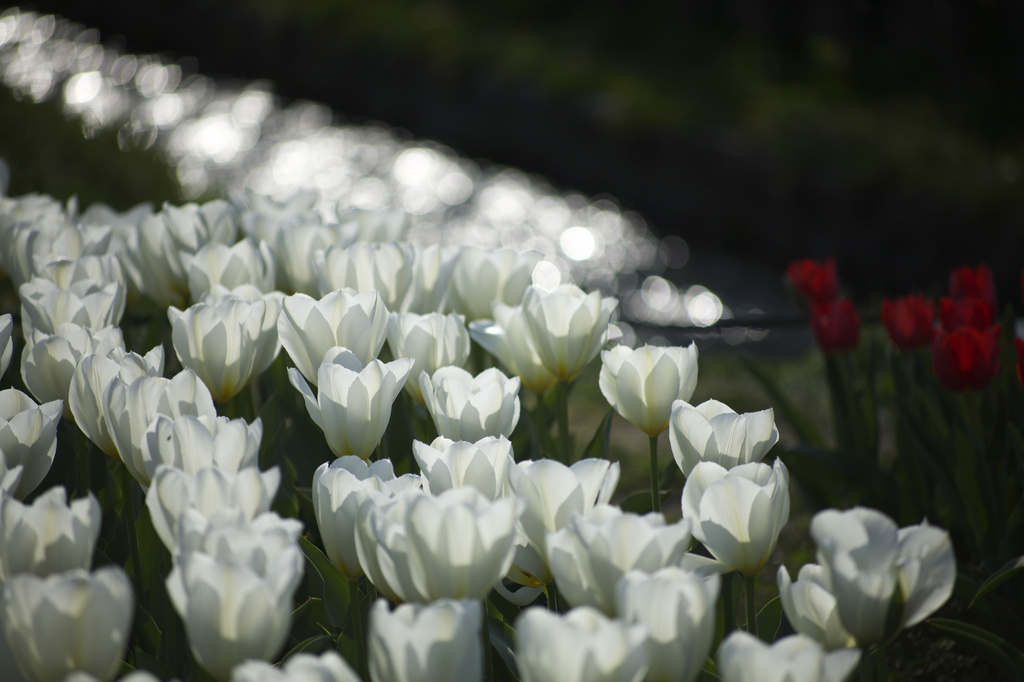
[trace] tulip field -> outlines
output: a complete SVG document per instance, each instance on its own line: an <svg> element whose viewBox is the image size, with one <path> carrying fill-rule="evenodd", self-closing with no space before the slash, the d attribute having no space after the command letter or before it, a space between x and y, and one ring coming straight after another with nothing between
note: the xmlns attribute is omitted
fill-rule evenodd
<svg viewBox="0 0 1024 682"><path fill-rule="evenodd" d="M741 361L746 381L768 400L755 411L737 412L722 396L694 399L705 374L698 347L621 344L617 299L570 283L543 286L534 277L540 254L412 243L406 215L342 211L337 222L323 220L304 193L283 202L251 193L233 199L119 211L31 195L0 200L0 267L4 276L0 325L0 681L427 681L768 680L1021 679L1024 588L1024 341L1014 337L1014 308L984 265L956 269L938 303L920 293L858 308L841 285L835 262L795 261L783 275L806 308L820 360L806 377L828 398L829 419L812 418L762 357ZM646 445L622 453L612 432Z"/></svg>

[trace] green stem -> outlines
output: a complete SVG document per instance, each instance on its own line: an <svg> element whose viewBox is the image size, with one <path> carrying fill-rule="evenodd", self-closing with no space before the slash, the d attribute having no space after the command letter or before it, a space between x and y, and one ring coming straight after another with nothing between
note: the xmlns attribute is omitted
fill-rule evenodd
<svg viewBox="0 0 1024 682"><path fill-rule="evenodd" d="M88 495L91 487L90 470L92 455L92 444L89 438L79 429L77 453L77 461L79 477L79 481L77 494L81 497Z"/></svg>
<svg viewBox="0 0 1024 682"><path fill-rule="evenodd" d="M732 584L735 577L734 572L730 572L723 575L721 582L722 597L724 606L723 612L724 628L724 636L728 636L735 628L736 620L735 621Z"/></svg>
<svg viewBox="0 0 1024 682"><path fill-rule="evenodd" d="M554 582L549 582L545 589L547 597L547 601L549 610L557 614L559 610L557 591Z"/></svg>
<svg viewBox="0 0 1024 682"><path fill-rule="evenodd" d="M538 460L543 456L543 453L548 452L550 447L547 442L547 417L544 402L543 394L535 394L536 403L534 411L534 430L535 434L533 459Z"/></svg>
<svg viewBox="0 0 1024 682"><path fill-rule="evenodd" d="M570 440L568 416L568 382L563 381L559 381L557 388L558 418L559 436L559 447L558 460L567 465L572 465L573 459L571 451Z"/></svg>
<svg viewBox="0 0 1024 682"><path fill-rule="evenodd" d="M122 463L119 467L119 481L122 492L122 511L126 516L128 537L130 553L132 563L134 584L137 599L142 600L143 596L142 567L137 535L137 514L135 508L132 485L134 480L127 467Z"/></svg>
<svg viewBox="0 0 1024 682"><path fill-rule="evenodd" d="M491 682L494 680L494 672L492 650L489 633L490 629L489 622L489 617L487 611L487 604L484 600L481 605L482 607L482 626L481 630L485 667L485 673L484 680Z"/></svg>
<svg viewBox="0 0 1024 682"><path fill-rule="evenodd" d="M758 630L756 616L757 616L755 598L755 575L744 576L744 589L746 606L747 630L750 634L756 637L758 636Z"/></svg>
<svg viewBox="0 0 1024 682"><path fill-rule="evenodd" d="M876 679L882 682L887 682L888 676L886 662L887 645L885 641L877 645L874 656L875 660L875 669Z"/></svg>
<svg viewBox="0 0 1024 682"><path fill-rule="evenodd" d="M651 490L652 510L656 512L661 512L658 461L658 435L650 436L650 468Z"/></svg>
<svg viewBox="0 0 1024 682"><path fill-rule="evenodd" d="M350 608L352 609L355 640L357 672L363 680L369 679L367 671L367 643L365 634L362 595L358 585L367 579L363 577L358 580L348 580L350 603Z"/></svg>

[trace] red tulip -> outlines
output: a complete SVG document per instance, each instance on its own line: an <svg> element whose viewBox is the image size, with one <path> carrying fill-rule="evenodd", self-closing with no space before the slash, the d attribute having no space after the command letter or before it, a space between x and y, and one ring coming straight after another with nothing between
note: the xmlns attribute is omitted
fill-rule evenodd
<svg viewBox="0 0 1024 682"><path fill-rule="evenodd" d="M967 326L977 329L985 329L994 323L994 309L988 301L981 298L971 297L951 298L943 296L940 300L940 320L944 331L951 331L960 327Z"/></svg>
<svg viewBox="0 0 1024 682"><path fill-rule="evenodd" d="M823 263L819 263L811 259L805 259L791 262L787 268L787 276L799 292L812 303L823 303L837 298L839 289L839 282L834 260L830 258Z"/></svg>
<svg viewBox="0 0 1024 682"><path fill-rule="evenodd" d="M1024 339L1018 338L1014 339L1017 355L1017 373L1019 381L1024 384L1024 358Z"/></svg>
<svg viewBox="0 0 1024 682"><path fill-rule="evenodd" d="M932 345L933 363L934 373L941 383L948 388L959 391L982 388L992 381L998 369L1000 325L995 325L982 330L965 326L949 331L939 332Z"/></svg>
<svg viewBox="0 0 1024 682"><path fill-rule="evenodd" d="M998 308L996 289L992 269L986 264L982 264L973 270L967 266L958 267L951 272L949 282L949 295L954 298L969 297L980 298L988 301L994 311Z"/></svg>
<svg viewBox="0 0 1024 682"><path fill-rule="evenodd" d="M919 295L913 295L894 300L885 299L882 303L881 319L885 325L894 344L901 349L913 349L930 344L935 335L935 327L934 302Z"/></svg>
<svg viewBox="0 0 1024 682"><path fill-rule="evenodd" d="M811 324L818 344L825 352L837 352L851 350L856 347L858 341L860 324L859 317L850 299L843 298L821 303L812 303Z"/></svg>

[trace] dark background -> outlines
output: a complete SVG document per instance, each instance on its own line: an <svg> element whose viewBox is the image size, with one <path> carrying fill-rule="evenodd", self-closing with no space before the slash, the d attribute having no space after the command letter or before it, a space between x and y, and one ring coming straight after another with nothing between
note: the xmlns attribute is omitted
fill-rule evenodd
<svg viewBox="0 0 1024 682"><path fill-rule="evenodd" d="M589 193L610 192L628 208L640 211L660 234L680 234L695 249L723 251L779 270L795 258L836 256L841 276L857 296L942 290L950 267L988 261L995 270L1003 300L1017 303L1024 259L1024 138L1024 3L983 0L947 2L724 1L476 2L469 0L345 2L314 0L133 0L45 0L24 5L79 21L132 52L194 58L193 67L210 76L270 80L281 97L322 100L350 122L377 120L444 142L466 156L514 165Z"/></svg>

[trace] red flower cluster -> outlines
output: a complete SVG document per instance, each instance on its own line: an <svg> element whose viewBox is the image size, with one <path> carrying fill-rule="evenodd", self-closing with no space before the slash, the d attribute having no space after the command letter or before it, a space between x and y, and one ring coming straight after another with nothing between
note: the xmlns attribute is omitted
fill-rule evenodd
<svg viewBox="0 0 1024 682"><path fill-rule="evenodd" d="M935 337L935 319L934 302L919 295L912 295L903 298L892 300L884 299L882 305L881 318L894 344L901 349L911 349L929 345Z"/></svg>
<svg viewBox="0 0 1024 682"><path fill-rule="evenodd" d="M982 388L991 382L998 370L1000 326L993 324L997 300L992 270L986 265L980 265L976 270L966 267L957 268L950 274L950 297L940 300L940 316L942 328L932 343L933 370L940 382L948 388L959 391Z"/></svg>
<svg viewBox="0 0 1024 682"><path fill-rule="evenodd" d="M787 276L798 291L811 303L825 303L838 298L839 282L834 259L830 258L823 263L819 263L811 259L803 259L790 263L787 268Z"/></svg>
<svg viewBox="0 0 1024 682"><path fill-rule="evenodd" d="M826 352L838 352L851 350L856 347L859 337L860 319L850 300L839 297L839 281L834 260L830 258L822 263L809 259L794 261L787 268L787 276L796 289L806 298L811 307L811 324L818 345Z"/></svg>

